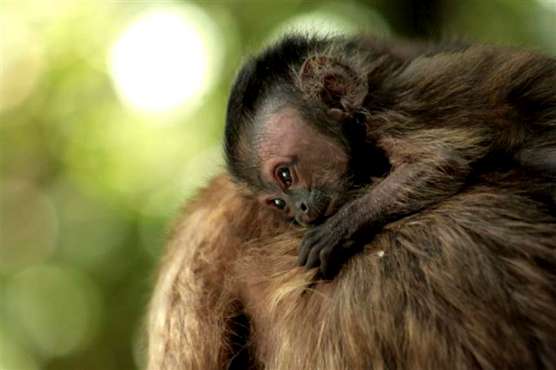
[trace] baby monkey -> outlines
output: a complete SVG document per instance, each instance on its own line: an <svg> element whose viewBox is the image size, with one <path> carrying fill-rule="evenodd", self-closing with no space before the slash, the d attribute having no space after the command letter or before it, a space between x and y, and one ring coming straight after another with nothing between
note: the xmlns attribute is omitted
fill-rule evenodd
<svg viewBox="0 0 556 370"><path fill-rule="evenodd" d="M253 190L261 202L274 208L296 223L310 227L300 247L299 263L309 268L319 267L326 278L335 273L341 258L389 223L434 204L456 193L486 167L523 166L550 177L556 175L556 59L526 51L489 46L403 44L360 37L335 37L327 38L289 36L247 61L239 71L229 97L225 134L225 146L228 168L233 177Z"/></svg>

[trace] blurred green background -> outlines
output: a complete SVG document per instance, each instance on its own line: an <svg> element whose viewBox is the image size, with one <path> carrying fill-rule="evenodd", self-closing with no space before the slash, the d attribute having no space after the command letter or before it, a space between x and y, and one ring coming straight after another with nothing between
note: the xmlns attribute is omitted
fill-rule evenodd
<svg viewBox="0 0 556 370"><path fill-rule="evenodd" d="M77 369L125 370L143 367L143 319L167 227L183 202L222 166L220 145L228 86L243 57L288 30L315 29L326 33L366 31L385 36L453 38L518 45L556 54L556 0L474 0L262 1L188 1L1 0L0 5L0 370Z"/></svg>

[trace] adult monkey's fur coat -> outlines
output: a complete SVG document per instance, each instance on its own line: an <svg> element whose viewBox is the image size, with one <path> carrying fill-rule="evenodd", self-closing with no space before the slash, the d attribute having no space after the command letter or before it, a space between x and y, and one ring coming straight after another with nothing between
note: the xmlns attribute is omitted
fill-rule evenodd
<svg viewBox="0 0 556 370"><path fill-rule="evenodd" d="M280 224L270 213L245 196L224 175L215 179L188 208L176 226L160 271L150 308L148 370L200 369L335 370L388 369L556 369L556 222L553 211L537 196L547 189L515 173L508 175L491 175L437 206L391 224L370 243L363 252L352 257L332 281L315 283L314 272L296 267L296 255L301 233ZM250 319L249 331L236 322L242 313Z"/></svg>

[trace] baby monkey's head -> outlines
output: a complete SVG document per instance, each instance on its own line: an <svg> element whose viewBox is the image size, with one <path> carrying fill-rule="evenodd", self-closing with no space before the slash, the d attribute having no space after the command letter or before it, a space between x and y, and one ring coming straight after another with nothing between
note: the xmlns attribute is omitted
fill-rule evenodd
<svg viewBox="0 0 556 370"><path fill-rule="evenodd" d="M368 92L367 72L357 70L357 65L329 45L332 41L292 37L285 40L248 61L240 70L232 88L228 104L225 139L226 157L229 171L236 180L248 185L261 202L282 212L286 217L303 225L317 224L336 212L353 194L352 190L356 187L354 165L355 153L354 138L360 137L361 143L365 142L365 112L362 107Z"/></svg>
<svg viewBox="0 0 556 370"><path fill-rule="evenodd" d="M342 143L329 137L306 122L299 112L291 106L283 106L271 112L266 112L255 119L260 121L255 124L246 142L250 155L243 160L253 171L247 176L242 178L256 193L260 202L275 208L291 219L295 219L299 224L307 225L319 222L334 213L342 202L342 195L346 193L349 187L348 175L349 151Z"/></svg>

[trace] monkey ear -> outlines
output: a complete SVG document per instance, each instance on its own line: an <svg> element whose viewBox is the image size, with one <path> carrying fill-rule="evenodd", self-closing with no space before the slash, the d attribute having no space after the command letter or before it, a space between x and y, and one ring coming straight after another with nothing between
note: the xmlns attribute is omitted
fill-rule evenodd
<svg viewBox="0 0 556 370"><path fill-rule="evenodd" d="M306 97L319 100L326 104L334 114L345 113L349 115L361 107L368 92L368 84L366 76L359 76L355 70L341 62L326 56L313 56L306 59L301 68L298 75L299 86Z"/></svg>

